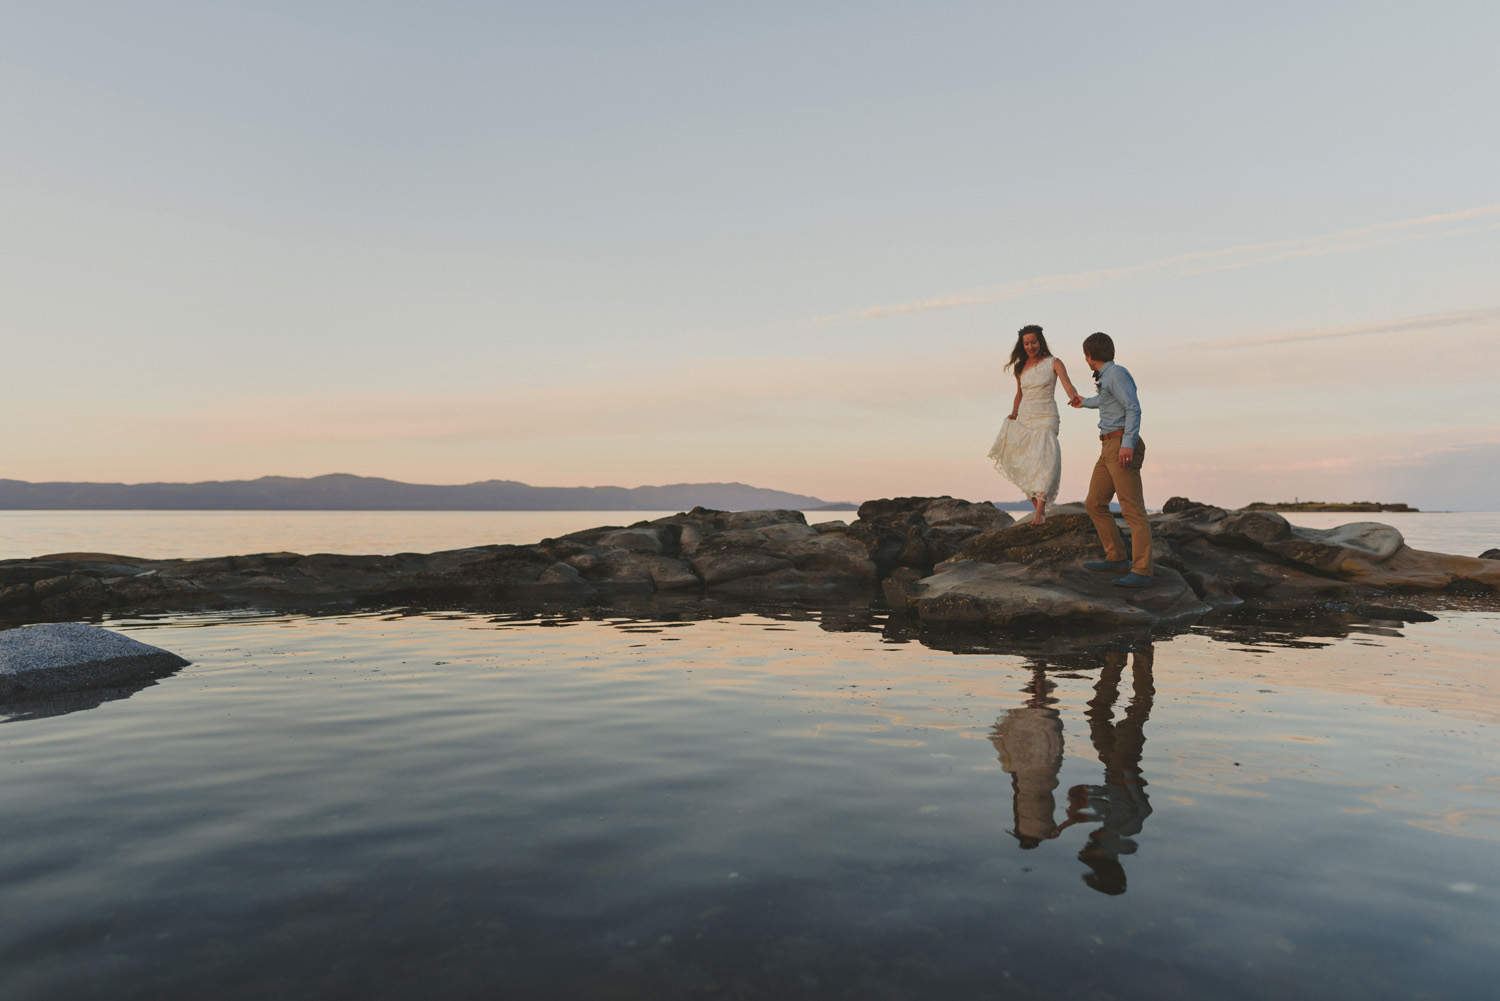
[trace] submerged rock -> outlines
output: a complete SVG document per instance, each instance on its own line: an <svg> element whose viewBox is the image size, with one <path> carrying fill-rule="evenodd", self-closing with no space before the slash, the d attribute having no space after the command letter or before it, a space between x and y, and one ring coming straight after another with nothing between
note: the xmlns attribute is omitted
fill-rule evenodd
<svg viewBox="0 0 1500 1001"><path fill-rule="evenodd" d="M0 631L0 700L30 699L54 693L118 686L168 673L188 664L186 660L170 652L105 629L78 623L47 623Z"/></svg>

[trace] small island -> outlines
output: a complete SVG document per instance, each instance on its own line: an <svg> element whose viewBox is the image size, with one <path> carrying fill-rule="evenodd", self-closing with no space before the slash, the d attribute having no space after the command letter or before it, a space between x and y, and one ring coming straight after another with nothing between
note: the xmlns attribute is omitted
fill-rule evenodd
<svg viewBox="0 0 1500 1001"><path fill-rule="evenodd" d="M1402 512L1417 513L1419 509L1403 503L1390 503L1363 501L1359 502L1331 502L1294 500L1293 502L1254 502L1245 506L1240 510L1253 511L1342 512Z"/></svg>

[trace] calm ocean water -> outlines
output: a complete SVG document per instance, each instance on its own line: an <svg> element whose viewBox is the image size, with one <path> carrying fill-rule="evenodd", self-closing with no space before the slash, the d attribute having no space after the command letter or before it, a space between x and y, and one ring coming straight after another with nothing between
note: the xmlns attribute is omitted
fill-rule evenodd
<svg viewBox="0 0 1500 1001"><path fill-rule="evenodd" d="M100 552L151 558L203 557L276 551L358 553L430 552L486 544L526 544L600 525L624 525L677 513L669 511L480 512L56 511L0 511L0 560L69 552ZM1390 513L1377 515L1291 513L1288 518L1295 524L1324 528L1362 520L1376 520L1399 529L1414 548L1473 556L1500 545L1500 513ZM805 511L808 521L854 520L854 511Z"/></svg>
<svg viewBox="0 0 1500 1001"><path fill-rule="evenodd" d="M1490 996L1500 957L1500 602L1459 595L1435 622L1211 622L1175 636L1040 637L924 644L872 606L710 617L691 603L649 619L601 610L540 618L426 609L302 616L218 612L102 623L185 656L192 665L143 687L0 705L0 801L6 805L0 873L0 997L7 1001L315 999L929 999L933 997L1223 999L1468 999ZM22 551L102 549L149 556L288 549L377 552L529 540L652 513L228 514L34 513L0 522L63 541ZM1390 516L1415 546L1474 554L1499 543L1500 514Z"/></svg>
<svg viewBox="0 0 1500 1001"><path fill-rule="evenodd" d="M696 622L521 620L461 613L190 617L109 625L192 658L193 666L120 699L16 708L0 730L0 794L7 805L0 873L0 994L9 1001L224 998L929 999L934 997L1224 999L1470 999L1488 996L1500 971L1500 612L1469 611L1419 625L1375 624L1320 636L1216 626L1168 638L955 655L903 640L880 620L743 616Z"/></svg>

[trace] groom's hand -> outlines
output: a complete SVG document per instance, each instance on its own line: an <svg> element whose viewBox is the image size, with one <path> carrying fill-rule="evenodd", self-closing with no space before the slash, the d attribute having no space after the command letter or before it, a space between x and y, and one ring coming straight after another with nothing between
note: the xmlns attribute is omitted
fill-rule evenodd
<svg viewBox="0 0 1500 1001"><path fill-rule="evenodd" d="M1075 408L1081 408L1083 397L1076 395L1069 400L1069 406Z"/></svg>
<svg viewBox="0 0 1500 1001"><path fill-rule="evenodd" d="M1133 448L1124 448L1122 447L1119 452L1119 465L1124 469L1130 468L1133 458L1134 451Z"/></svg>

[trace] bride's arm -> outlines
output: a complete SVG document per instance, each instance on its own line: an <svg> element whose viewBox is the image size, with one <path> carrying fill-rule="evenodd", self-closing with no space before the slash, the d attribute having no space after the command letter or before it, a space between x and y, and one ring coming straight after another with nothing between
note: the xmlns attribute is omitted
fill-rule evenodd
<svg viewBox="0 0 1500 1001"><path fill-rule="evenodd" d="M1012 410L1008 417L1011 420L1017 419L1018 412L1022 397L1022 392L1020 384L1020 374L1018 373L1016 377L1017 381L1017 389L1013 404Z"/></svg>
<svg viewBox="0 0 1500 1001"><path fill-rule="evenodd" d="M1067 394L1070 404L1082 399L1080 395L1076 391L1070 380L1065 367L1061 360L1054 358L1054 370L1061 381Z"/></svg>

